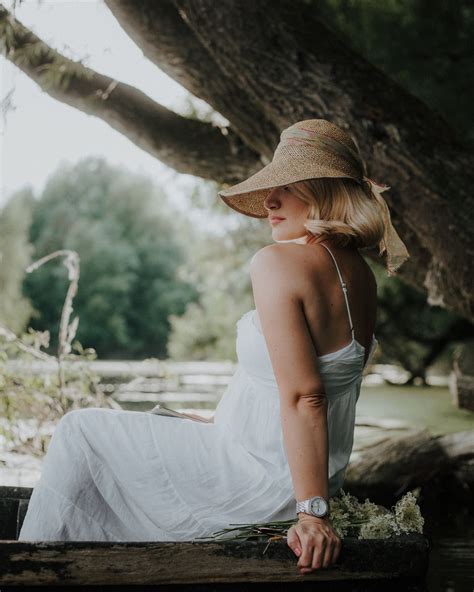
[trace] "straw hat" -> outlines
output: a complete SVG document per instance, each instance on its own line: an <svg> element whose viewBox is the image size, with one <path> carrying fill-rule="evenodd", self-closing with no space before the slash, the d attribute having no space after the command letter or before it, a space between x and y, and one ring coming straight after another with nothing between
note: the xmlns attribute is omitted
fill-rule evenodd
<svg viewBox="0 0 474 592"><path fill-rule="evenodd" d="M226 189L220 190L218 194L227 205L242 214L259 218L268 218L268 213L263 204L265 199L273 188L312 178L350 178L358 182L362 187L364 183L369 185L372 194L382 208L385 225L384 237L380 243L380 254L387 252L387 268L390 275L409 257L408 251L392 225L388 207L381 193L391 187L379 185L365 175L366 167L357 145L349 134L334 124L324 119L310 119L297 122L281 132L280 140L271 162L249 178Z"/></svg>

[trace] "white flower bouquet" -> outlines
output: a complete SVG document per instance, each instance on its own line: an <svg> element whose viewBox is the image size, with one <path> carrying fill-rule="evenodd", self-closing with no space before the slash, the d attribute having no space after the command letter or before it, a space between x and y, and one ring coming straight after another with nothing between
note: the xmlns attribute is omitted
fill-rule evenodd
<svg viewBox="0 0 474 592"><path fill-rule="evenodd" d="M402 534L415 533L423 533L424 520L417 502L420 488L406 493L390 510L372 502L367 497L363 503L354 496L341 490L341 495L330 499L330 520L333 528L341 539L348 536L355 537L361 539L388 538ZM280 539L286 539L286 535L289 529L298 520L289 520L264 523L242 524L236 524L229 528L214 532L210 537L197 537L201 540L205 539L209 540L265 540L269 542Z"/></svg>

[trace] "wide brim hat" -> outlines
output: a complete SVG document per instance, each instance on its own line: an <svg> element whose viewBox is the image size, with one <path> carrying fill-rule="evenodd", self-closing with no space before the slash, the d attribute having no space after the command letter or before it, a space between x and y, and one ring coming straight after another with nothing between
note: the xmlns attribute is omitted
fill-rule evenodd
<svg viewBox="0 0 474 592"><path fill-rule="evenodd" d="M273 188L312 178L351 178L361 183L364 173L364 165L357 146L349 134L334 124L324 119L311 119L298 122L282 131L279 142L271 162L256 173L240 183L219 191L218 194L227 205L242 214L253 217L266 218L269 214L262 203Z"/></svg>
<svg viewBox="0 0 474 592"><path fill-rule="evenodd" d="M386 185L381 185L366 176L366 166L355 141L351 135L340 127L325 119L310 119L297 122L281 132L280 139L271 162L259 171L240 183L221 190L217 193L227 205L242 214L258 218L268 218L268 212L264 206L264 201L273 188L313 178L351 178L362 186L366 183L370 190L369 194L379 203L384 222L384 235L379 244L379 254L385 253L388 274L393 275L396 270L410 256L405 245L392 225L390 211L382 193L391 188Z"/></svg>

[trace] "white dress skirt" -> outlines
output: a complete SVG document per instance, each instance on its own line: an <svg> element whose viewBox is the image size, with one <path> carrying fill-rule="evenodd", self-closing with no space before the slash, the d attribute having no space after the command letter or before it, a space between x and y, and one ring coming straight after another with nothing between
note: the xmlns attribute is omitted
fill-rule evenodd
<svg viewBox="0 0 474 592"><path fill-rule="evenodd" d="M88 408L67 412L57 424L44 459L41 476L33 491L19 537L21 541L191 541L235 524L296 519L294 490L282 435L279 405L279 392L264 338L255 321L256 310L252 308L237 321L237 367L217 406L213 424L134 411ZM372 355L377 342L374 335L368 358L364 365L365 349L354 337L344 348L317 358L328 401L329 461L329 494L334 497L341 489L353 444L356 403L359 396L363 372Z"/></svg>

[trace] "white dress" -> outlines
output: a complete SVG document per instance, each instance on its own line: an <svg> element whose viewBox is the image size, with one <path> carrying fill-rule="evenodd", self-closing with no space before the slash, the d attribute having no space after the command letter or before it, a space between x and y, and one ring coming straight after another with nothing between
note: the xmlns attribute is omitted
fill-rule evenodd
<svg viewBox="0 0 474 592"><path fill-rule="evenodd" d="M237 322L237 367L217 406L213 424L132 411L89 408L67 412L57 424L44 459L41 476L33 491L19 538L24 541L46 540L131 541L188 541L211 534L231 524L296 519L294 492L283 440L279 412L279 393L265 341L255 322L255 309L244 314ZM365 348L355 339L346 293L344 291L353 340L340 350L319 357L319 366L328 399L329 463L329 495L333 496L340 491L353 444L356 405L363 375ZM368 362L378 341L373 337Z"/></svg>

